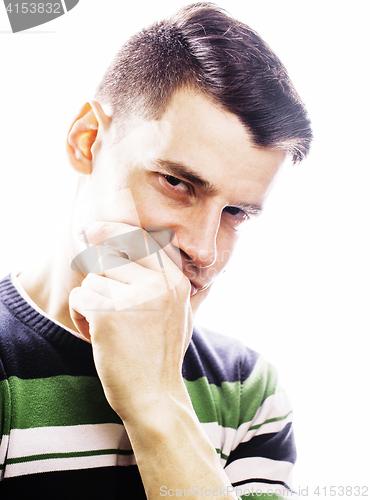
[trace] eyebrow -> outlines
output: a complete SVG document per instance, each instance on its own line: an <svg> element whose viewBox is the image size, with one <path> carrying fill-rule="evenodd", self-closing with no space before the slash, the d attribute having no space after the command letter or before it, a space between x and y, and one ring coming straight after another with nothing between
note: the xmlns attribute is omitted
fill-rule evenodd
<svg viewBox="0 0 370 500"><path fill-rule="evenodd" d="M210 195L215 194L217 190L213 184L206 180L201 177L198 173L193 171L189 167L179 163L163 159L159 159L155 161L160 167L168 172L175 177L180 177L186 180L195 185L200 187Z"/></svg>
<svg viewBox="0 0 370 500"><path fill-rule="evenodd" d="M197 173L187 166L180 163L164 159L158 159L154 162L158 167L166 171L171 175L178 178L181 178L193 184L202 188L207 194L211 195L216 193L217 189L215 185L204 179ZM259 205L241 202L230 206L242 209L252 215L259 215L263 208Z"/></svg>

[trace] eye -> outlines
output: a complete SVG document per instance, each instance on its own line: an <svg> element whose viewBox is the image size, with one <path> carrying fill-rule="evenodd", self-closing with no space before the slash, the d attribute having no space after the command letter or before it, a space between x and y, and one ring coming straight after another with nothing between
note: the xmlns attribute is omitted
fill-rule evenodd
<svg viewBox="0 0 370 500"><path fill-rule="evenodd" d="M244 212L240 209L236 207L225 207L225 209L224 210L232 215L236 215L240 213L238 212L241 212L246 213Z"/></svg>
<svg viewBox="0 0 370 500"><path fill-rule="evenodd" d="M224 212L225 212L231 216L236 221L234 222L240 223L250 218L250 215L243 210L237 207L228 206L230 207L224 207Z"/></svg>
<svg viewBox="0 0 370 500"><path fill-rule="evenodd" d="M163 176L167 183L176 191L180 193L190 193L190 188L188 184L180 179L177 178L170 175L165 175Z"/></svg>

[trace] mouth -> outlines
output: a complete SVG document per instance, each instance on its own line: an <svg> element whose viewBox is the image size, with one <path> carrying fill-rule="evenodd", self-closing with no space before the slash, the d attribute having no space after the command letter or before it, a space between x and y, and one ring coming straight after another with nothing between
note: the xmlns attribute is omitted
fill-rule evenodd
<svg viewBox="0 0 370 500"><path fill-rule="evenodd" d="M198 285L192 281L190 280L189 280L191 285L191 289L190 296L192 296L196 294L197 293L201 292L210 286L211 285L206 285L204 286Z"/></svg>

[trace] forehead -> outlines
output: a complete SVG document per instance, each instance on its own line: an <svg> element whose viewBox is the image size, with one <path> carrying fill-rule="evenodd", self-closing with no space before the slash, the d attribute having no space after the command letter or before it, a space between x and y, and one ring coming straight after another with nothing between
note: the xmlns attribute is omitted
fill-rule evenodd
<svg viewBox="0 0 370 500"><path fill-rule="evenodd" d="M186 89L175 93L167 109L159 120L142 120L134 123L120 145L126 152L130 151L131 156L146 166L159 159L173 162L187 167L215 186L227 186L229 191L233 188L246 190L260 198L272 180L285 157L285 153L258 148L254 143L249 132L237 116L217 106L202 93Z"/></svg>

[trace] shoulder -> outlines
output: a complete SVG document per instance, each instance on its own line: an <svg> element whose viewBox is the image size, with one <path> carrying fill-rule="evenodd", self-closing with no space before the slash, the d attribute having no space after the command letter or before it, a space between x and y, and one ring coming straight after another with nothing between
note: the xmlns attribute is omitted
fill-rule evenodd
<svg viewBox="0 0 370 500"><path fill-rule="evenodd" d="M17 323L16 315L14 313L14 309L17 305L17 300L19 296L12 284L10 276L8 276L0 281L0 345L4 344L9 347L9 342L11 342L12 337L11 333L14 328L14 324Z"/></svg>
<svg viewBox="0 0 370 500"><path fill-rule="evenodd" d="M248 347L239 340L229 336L216 332L203 327L197 326L194 329L193 336L184 360L183 376L188 380L195 380L201 377L206 377L209 383L219 385L223 382L238 382L243 383L252 376L258 379L266 385L269 379L277 377L276 369L269 363L256 351Z"/></svg>

